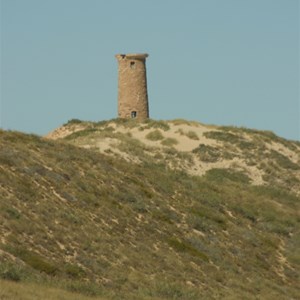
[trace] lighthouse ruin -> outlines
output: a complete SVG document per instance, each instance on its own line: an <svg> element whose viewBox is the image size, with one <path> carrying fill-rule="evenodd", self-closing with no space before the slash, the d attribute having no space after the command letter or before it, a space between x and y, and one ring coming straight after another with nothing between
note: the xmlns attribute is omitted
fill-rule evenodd
<svg viewBox="0 0 300 300"><path fill-rule="evenodd" d="M118 117L127 119L132 118L136 118L139 120L141 120L149 118L149 111L148 98L147 87L146 64L146 59L148 56L148 54L119 54L115 55L118 61Z"/></svg>

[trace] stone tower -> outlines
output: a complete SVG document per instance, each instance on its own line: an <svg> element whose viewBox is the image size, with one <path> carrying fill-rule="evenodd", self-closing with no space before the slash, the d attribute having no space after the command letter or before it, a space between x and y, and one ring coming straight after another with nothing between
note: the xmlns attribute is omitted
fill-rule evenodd
<svg viewBox="0 0 300 300"><path fill-rule="evenodd" d="M119 54L115 55L118 61L118 118L136 118L140 120L144 119L149 118L148 93L147 92L146 63L146 59L148 56L148 54Z"/></svg>

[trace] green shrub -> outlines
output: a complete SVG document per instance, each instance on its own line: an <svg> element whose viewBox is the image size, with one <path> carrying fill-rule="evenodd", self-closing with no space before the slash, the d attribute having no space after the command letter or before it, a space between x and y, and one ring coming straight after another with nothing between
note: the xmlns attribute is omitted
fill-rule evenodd
<svg viewBox="0 0 300 300"><path fill-rule="evenodd" d="M184 252L196 257L197 257L204 261L208 262L209 260L208 256L204 253L198 250L188 243L175 238L172 238L168 240L169 245L175 250L179 252Z"/></svg>
<svg viewBox="0 0 300 300"><path fill-rule="evenodd" d="M293 163L289 158L274 150L271 150L270 157L275 160L278 165L285 169L298 170L300 169L300 165Z"/></svg>
<svg viewBox="0 0 300 300"><path fill-rule="evenodd" d="M175 156L179 153L178 152L175 148L172 147L164 149L164 153L170 156Z"/></svg>
<svg viewBox="0 0 300 300"><path fill-rule="evenodd" d="M173 146L179 143L178 142L175 138L165 138L165 139L161 141L161 144L165 146Z"/></svg>
<svg viewBox="0 0 300 300"><path fill-rule="evenodd" d="M247 141L244 137L241 136L240 131L235 134L225 131L209 131L207 132L202 133L205 137L225 142L236 145L238 147L243 150L251 150L256 148L257 147L255 143Z"/></svg>
<svg viewBox="0 0 300 300"><path fill-rule="evenodd" d="M102 131L111 132L115 131L115 128L111 126L108 126L102 129L104 130Z"/></svg>
<svg viewBox="0 0 300 300"><path fill-rule="evenodd" d="M144 129L148 129L153 128L161 129L165 131L171 130L170 129L170 128L169 124L165 121L160 121L149 119L147 119L143 122L148 125L144 127Z"/></svg>
<svg viewBox="0 0 300 300"><path fill-rule="evenodd" d="M153 283L151 282L150 281L146 289L144 289L143 294L145 294L149 297L140 299L150 299L149 296L154 299L172 299L177 300L175 299L181 300L179 299L190 300L196 300L201 299L201 296L198 290L190 288L189 289L185 286L181 286L181 284L177 284L174 282L170 282L161 281Z"/></svg>
<svg viewBox="0 0 300 300"><path fill-rule="evenodd" d="M40 256L40 255L34 252L18 247L16 248L8 247L8 249L11 253L19 258L34 269L38 271L43 272L49 275L53 275L57 274L58 270L58 267Z"/></svg>
<svg viewBox="0 0 300 300"><path fill-rule="evenodd" d="M83 121L78 119L73 119L69 120L66 124L65 122L64 126L67 125L75 124L79 124L83 123Z"/></svg>
<svg viewBox="0 0 300 300"><path fill-rule="evenodd" d="M0 163L1 165L5 165L11 167L17 166L19 165L21 161L21 157L18 157L19 154L15 153L15 151L10 151L7 149L3 148L1 149L0 147Z"/></svg>
<svg viewBox="0 0 300 300"><path fill-rule="evenodd" d="M246 183L246 184L250 183L250 178L244 173L240 171L237 171L233 169L227 169L213 168L206 172L205 177L209 180L218 181L222 182L228 180L230 181L242 183Z"/></svg>
<svg viewBox="0 0 300 300"><path fill-rule="evenodd" d="M179 133L181 135L185 135L185 131L184 133L183 129L179 128L178 131L177 129L175 133Z"/></svg>
<svg viewBox="0 0 300 300"><path fill-rule="evenodd" d="M0 278L7 280L14 281L18 282L19 280L20 282L21 278L19 274L16 270L17 269L10 269L5 272L1 274L0 273Z"/></svg>
<svg viewBox="0 0 300 300"><path fill-rule="evenodd" d="M264 228L262 229L264 230L275 233L288 237L290 234L290 232L289 227L274 220L273 222L262 222L264 223L260 224L260 228Z"/></svg>
<svg viewBox="0 0 300 300"><path fill-rule="evenodd" d="M204 222L205 223L209 222L214 225L219 226L224 230L226 229L226 219L222 213L217 211L215 213L213 209L208 209L205 207L199 207L191 209L191 213L198 218L194 219L197 223L197 219L200 224Z"/></svg>
<svg viewBox="0 0 300 300"><path fill-rule="evenodd" d="M104 120L100 121L99 121L94 124L98 127L103 127L107 125L110 121Z"/></svg>
<svg viewBox="0 0 300 300"><path fill-rule="evenodd" d="M146 136L147 139L152 141L156 141L164 139L164 137L160 131L158 130L154 130L156 131L149 132Z"/></svg>
<svg viewBox="0 0 300 300"><path fill-rule="evenodd" d="M253 206L246 205L242 206L239 204L238 204L233 207L233 209L234 211L240 215L241 215L245 218L248 219L253 222L256 222L258 218L258 214L255 207Z"/></svg>
<svg viewBox="0 0 300 300"><path fill-rule="evenodd" d="M79 278L84 276L85 275L85 271L78 265L70 264L69 263L65 265L63 269L67 276L71 278Z"/></svg>
<svg viewBox="0 0 300 300"><path fill-rule="evenodd" d="M241 138L236 135L229 132L217 131L207 131L209 132L204 132L203 135L207 138L209 138L221 141L233 143L235 144L239 142Z"/></svg>
<svg viewBox="0 0 300 300"><path fill-rule="evenodd" d="M22 278L23 273L20 267L12 263L6 262L0 264L0 278L2 279L19 282Z"/></svg>
<svg viewBox="0 0 300 300"><path fill-rule="evenodd" d="M188 131L185 135L189 138L193 140L199 140L199 138L197 134L193 131Z"/></svg>
<svg viewBox="0 0 300 300"><path fill-rule="evenodd" d="M11 208L7 208L6 211L7 215L8 213L9 218L14 219L20 219L21 215L17 210L12 207Z"/></svg>
<svg viewBox="0 0 300 300"><path fill-rule="evenodd" d="M201 143L198 147L192 150L193 153L197 154L201 161L208 162L214 162L218 161L221 157L221 155L220 150L214 147L208 145L202 144Z"/></svg>
<svg viewBox="0 0 300 300"><path fill-rule="evenodd" d="M124 118L116 118L108 121L108 123L113 123L117 125L121 126L125 128L131 129L132 128L137 128L142 124L140 120L136 118L132 118L128 119Z"/></svg>
<svg viewBox="0 0 300 300"><path fill-rule="evenodd" d="M96 283L77 281L73 281L69 283L68 283L66 287L66 289L70 291L88 296L98 296L103 294L103 292L102 288L98 285L94 284Z"/></svg>
<svg viewBox="0 0 300 300"><path fill-rule="evenodd" d="M189 215L187 219L188 224L193 228L199 231L204 232L209 232L212 228L211 223L205 218L201 218L195 215Z"/></svg>
<svg viewBox="0 0 300 300"><path fill-rule="evenodd" d="M72 140L77 138L86 136L91 134L97 132L97 129L93 128L86 128L88 129L81 130L74 132L73 133L69 135L64 138L66 140Z"/></svg>

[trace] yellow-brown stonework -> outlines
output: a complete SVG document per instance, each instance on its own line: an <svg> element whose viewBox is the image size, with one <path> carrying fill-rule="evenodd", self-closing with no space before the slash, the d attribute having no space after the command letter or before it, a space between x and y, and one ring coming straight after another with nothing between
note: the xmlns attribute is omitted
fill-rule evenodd
<svg viewBox="0 0 300 300"><path fill-rule="evenodd" d="M118 118L136 118L142 120L150 117L149 116L148 95L147 90L146 63L146 59L148 56L148 54L119 54L115 55L118 61Z"/></svg>

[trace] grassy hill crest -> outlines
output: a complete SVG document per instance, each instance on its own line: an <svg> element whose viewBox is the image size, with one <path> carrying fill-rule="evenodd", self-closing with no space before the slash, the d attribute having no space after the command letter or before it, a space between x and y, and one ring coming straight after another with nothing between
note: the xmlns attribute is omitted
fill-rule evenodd
<svg viewBox="0 0 300 300"><path fill-rule="evenodd" d="M182 170L192 175L197 175L201 176L214 169L230 169L244 173L252 184L257 185L271 184L292 190L298 194L300 190L300 142L286 140L269 131L252 130L245 128L205 125L198 122L178 119L169 121L146 120L142 122L131 120L114 119L97 123L85 122L78 120L72 120L48 135L49 139L62 139L77 146L98 151L116 157L122 157L129 162L138 163L151 160L155 163L162 163L175 170Z"/></svg>
<svg viewBox="0 0 300 300"><path fill-rule="evenodd" d="M300 202L299 193L300 143L279 138L272 133L241 128L209 126L184 120L162 121L149 120L140 124L134 121L112 120L95 123L72 120L44 138L17 132L0 131L0 271L1 285L5 287L0 293L0 297L11 297L15 286L8 281L15 281L25 292L27 286L38 285L44 291L67 290L77 294L78 300L87 296L102 299L296 299L299 295ZM74 295L66 293L63 299L73 299Z"/></svg>

